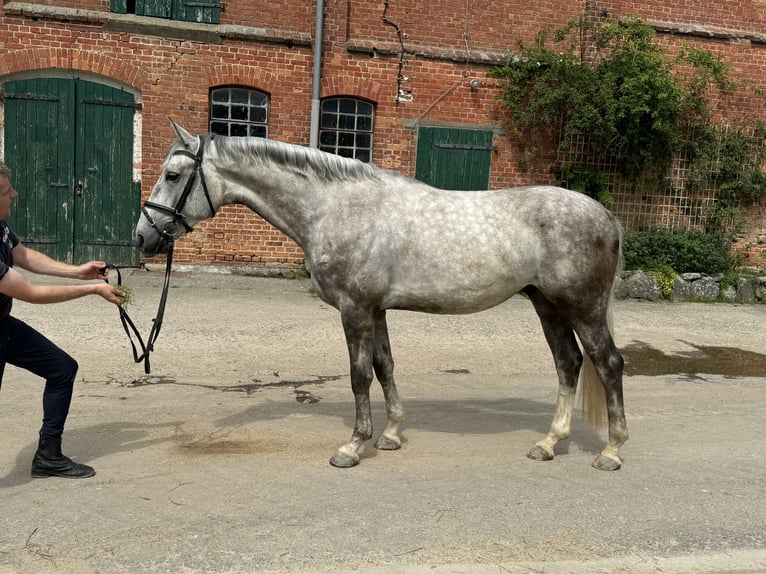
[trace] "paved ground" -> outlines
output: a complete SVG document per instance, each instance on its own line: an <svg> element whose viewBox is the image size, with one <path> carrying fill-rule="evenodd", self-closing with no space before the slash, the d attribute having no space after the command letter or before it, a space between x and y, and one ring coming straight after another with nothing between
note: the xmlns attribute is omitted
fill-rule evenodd
<svg viewBox="0 0 766 574"><path fill-rule="evenodd" d="M756 369L765 356L766 306L751 306L617 302L616 336L634 374L624 382L631 439L623 449L625 467L617 473L600 473L589 466L604 440L576 419L573 437L549 464L529 461L524 453L549 427L556 391L552 362L530 305L520 296L484 314L460 317L389 313L399 386L407 409L403 448L397 452L365 451L360 466L343 471L328 466L329 456L350 436L354 413L338 313L310 295L307 281L192 274L176 274L150 377L134 364L115 309L95 298L41 308L17 302L14 313L47 333L80 361L80 372L64 445L66 454L96 467L99 475L89 480L31 479L28 474L40 418L41 381L9 366L0 395L0 573L152 573L338 572L428 574L467 573L766 572L766 461L763 454L766 372ZM125 279L134 289L133 319L147 332L159 295L160 273L136 272ZM689 358L716 351L709 373L685 373ZM644 375L657 360L677 367L677 374ZM385 420L380 390L375 391L374 413L379 433Z"/></svg>

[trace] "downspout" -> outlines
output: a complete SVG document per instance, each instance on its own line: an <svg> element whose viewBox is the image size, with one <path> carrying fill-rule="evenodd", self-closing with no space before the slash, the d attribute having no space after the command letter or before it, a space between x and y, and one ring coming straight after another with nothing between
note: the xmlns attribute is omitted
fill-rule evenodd
<svg viewBox="0 0 766 574"><path fill-rule="evenodd" d="M317 0L316 9L316 26L314 42L313 86L312 93L311 109L310 132L310 147L314 148L318 147L318 136L320 117L321 67L323 24L324 0Z"/></svg>

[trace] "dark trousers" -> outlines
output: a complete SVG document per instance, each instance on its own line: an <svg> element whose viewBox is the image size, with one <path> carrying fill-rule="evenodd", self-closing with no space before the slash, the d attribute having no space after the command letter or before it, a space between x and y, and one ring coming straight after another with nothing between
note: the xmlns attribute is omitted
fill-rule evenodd
<svg viewBox="0 0 766 574"><path fill-rule="evenodd" d="M45 386L43 396L43 419L40 435L41 439L61 437L71 402L75 377L78 369L78 363L65 352L41 334L23 322L12 316L0 321L0 388L2 384L2 377L6 363L25 369L45 379Z"/></svg>

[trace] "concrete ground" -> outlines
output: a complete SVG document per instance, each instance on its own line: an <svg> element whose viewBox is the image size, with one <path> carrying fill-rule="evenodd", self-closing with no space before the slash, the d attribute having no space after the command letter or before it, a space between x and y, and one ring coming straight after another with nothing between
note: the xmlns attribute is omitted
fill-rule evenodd
<svg viewBox="0 0 766 574"><path fill-rule="evenodd" d="M348 379L348 362L338 313L311 295L308 281L212 275L194 272L173 275L164 324L148 376L133 360L115 308L95 297L47 307L16 303L14 313L48 335L79 360L80 369L63 452L98 469L96 478L31 480L29 471L40 421L41 380L8 366L0 396L0 573L390 573L421 574L766 572L765 368L766 306L616 302L616 342L625 352L631 374L625 378L625 400L631 439L623 448L624 468L614 473L599 472L589 466L605 440L576 418L572 439L560 445L554 462L531 462L524 453L548 430L557 389L551 357L530 304L521 296L482 314L456 317L390 312L389 321L398 383L407 414L401 450L381 453L368 445L357 468L338 470L327 463L336 448L348 440L353 426L353 402ZM159 299L162 272L131 271L123 280L135 290L129 311L145 335ZM381 393L374 386L376 437L386 423ZM716 360L689 363L707 352Z"/></svg>

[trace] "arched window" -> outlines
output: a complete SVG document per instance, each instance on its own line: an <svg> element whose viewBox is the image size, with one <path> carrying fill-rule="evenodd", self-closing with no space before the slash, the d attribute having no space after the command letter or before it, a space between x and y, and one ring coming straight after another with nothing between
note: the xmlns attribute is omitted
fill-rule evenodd
<svg viewBox="0 0 766 574"><path fill-rule="evenodd" d="M374 109L372 104L363 100L347 97L335 97L322 100L321 108L321 117L319 135L319 149L345 157L355 158L365 162L370 162L372 157L372 145Z"/></svg>
<svg viewBox="0 0 766 574"><path fill-rule="evenodd" d="M210 98L210 118L209 129L211 133L227 136L245 136L268 137L268 123L269 101L268 94L260 91L239 87L212 88Z"/></svg>

